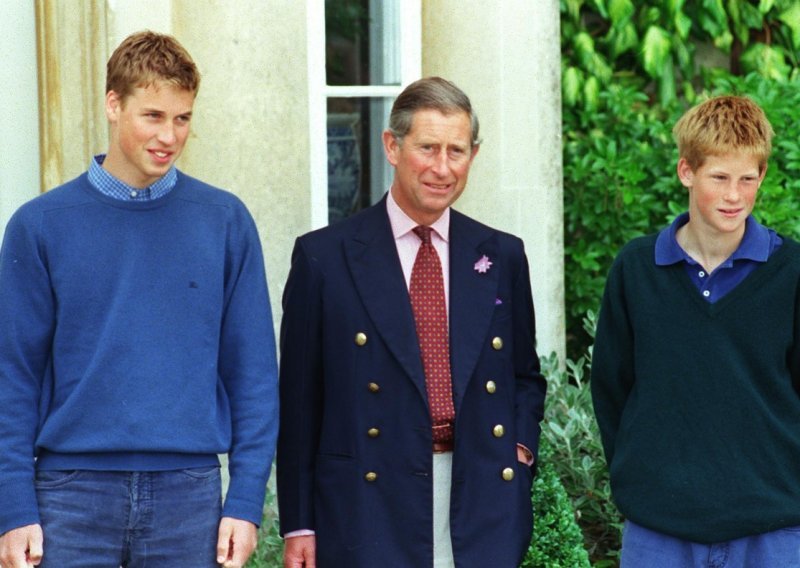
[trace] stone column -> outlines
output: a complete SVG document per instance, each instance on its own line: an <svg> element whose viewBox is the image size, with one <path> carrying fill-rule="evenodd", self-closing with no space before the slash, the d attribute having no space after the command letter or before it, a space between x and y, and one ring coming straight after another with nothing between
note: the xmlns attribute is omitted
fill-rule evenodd
<svg viewBox="0 0 800 568"><path fill-rule="evenodd" d="M4 86L0 91L0 243L8 219L21 204L40 193L39 164L39 134L35 10L32 4L25 2L0 2L0 21L4 22L4 28L14 33L0 34L0 51L3 55L3 62L0 66L0 84Z"/></svg>
<svg viewBox="0 0 800 568"><path fill-rule="evenodd" d="M274 318L277 325L281 318L280 301L289 268L294 239L311 228L311 205L308 110L309 106L306 42L307 28L306 3L293 0L273 0L268 3L258 0L199 2L192 0L173 0L173 32L193 56L203 76L194 111L191 137L179 165L192 175L237 194L246 204L256 220L264 250Z"/></svg>
<svg viewBox="0 0 800 568"><path fill-rule="evenodd" d="M106 4L90 0L76 0L69 2L53 0L38 0L36 4L40 77L39 86L41 131L42 188L49 189L71 179L86 170L92 155L105 152L107 147L107 122L104 111L105 77L105 65L107 58Z"/></svg>
<svg viewBox="0 0 800 568"><path fill-rule="evenodd" d="M423 75L440 75L453 81L469 95L481 121L482 147L473 165L469 183L456 208L488 224L523 237L531 266L531 276L537 320L538 349L541 356L554 351L563 357L565 350L563 260L563 212L560 92L559 4L557 0L490 0L466 3L461 0L424 0L423 5Z"/></svg>

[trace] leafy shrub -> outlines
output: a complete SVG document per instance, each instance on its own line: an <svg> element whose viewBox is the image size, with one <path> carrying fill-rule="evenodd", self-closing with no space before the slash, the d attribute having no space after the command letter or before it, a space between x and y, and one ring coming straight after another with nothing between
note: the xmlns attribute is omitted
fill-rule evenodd
<svg viewBox="0 0 800 568"><path fill-rule="evenodd" d="M616 566L621 542L622 518L611 498L610 480L592 404L588 375L591 363L591 349L576 361L568 359L562 369L555 354L542 360L543 371L548 381L548 390L542 436L551 449L550 460L570 497L583 533L586 547L595 567ZM593 337L597 317L590 311L584 321L588 336Z"/></svg>
<svg viewBox="0 0 800 568"><path fill-rule="evenodd" d="M692 99L697 77L698 60L710 59L720 62L737 75L755 72L771 79L789 78L798 74L798 50L800 46L800 7L795 0L708 0L693 2L670 0L560 0L561 24L562 80L565 109L579 104L589 109L597 107L599 93L612 84L624 81L635 83L637 88L644 89L660 102L668 104L680 97Z"/></svg>
<svg viewBox="0 0 800 568"><path fill-rule="evenodd" d="M677 155L670 129L682 110L677 104L669 108L650 104L648 97L633 86L618 83L600 94L602 105L597 110L575 109L563 116L565 278L568 339L572 356L583 351L589 343L589 337L582 331L581 321L587 312L598 309L607 272L615 255L624 244L634 237L651 232L667 223L685 201L684 191L674 172Z"/></svg>
<svg viewBox="0 0 800 568"><path fill-rule="evenodd" d="M556 471L550 446L545 437L540 445L538 473L534 483L532 497L535 527L532 541L521 567L526 568L589 568L589 558L584 546L582 533L575 519L575 513L569 497Z"/></svg>

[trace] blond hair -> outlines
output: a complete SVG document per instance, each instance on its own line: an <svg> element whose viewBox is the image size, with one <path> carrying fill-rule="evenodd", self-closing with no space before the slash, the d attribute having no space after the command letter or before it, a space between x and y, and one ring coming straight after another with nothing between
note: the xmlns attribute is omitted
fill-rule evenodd
<svg viewBox="0 0 800 568"><path fill-rule="evenodd" d="M106 92L115 91L123 102L138 87L147 87L158 81L165 81L195 94L199 90L200 75L190 55L174 37L149 31L141 31L128 36L114 51L107 64Z"/></svg>
<svg viewBox="0 0 800 568"><path fill-rule="evenodd" d="M734 152L743 152L757 158L759 170L763 171L772 149L773 130L763 110L751 99L741 96L717 96L697 105L686 112L678 121L673 129L673 135L677 144L680 157L686 160L693 171L702 166L708 156L717 156Z"/></svg>

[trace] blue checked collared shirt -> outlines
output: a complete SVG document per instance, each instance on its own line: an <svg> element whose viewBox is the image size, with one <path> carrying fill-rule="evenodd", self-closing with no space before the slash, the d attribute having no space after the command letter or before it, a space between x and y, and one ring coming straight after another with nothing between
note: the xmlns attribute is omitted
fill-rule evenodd
<svg viewBox="0 0 800 568"><path fill-rule="evenodd" d="M663 266L684 262L688 274L704 299L711 303L718 301L731 291L782 245L782 239L776 232L761 225L751 215L747 218L743 237L737 249L720 265L710 274L681 248L676 239L677 230L689 221L689 213L683 213L676 218L670 226L663 229L657 237L655 248L655 261L657 265Z"/></svg>
<svg viewBox="0 0 800 568"><path fill-rule="evenodd" d="M91 161L88 172L88 181L100 192L109 197L125 201L146 201L160 198L167 194L175 187L177 180L177 174L174 164L166 174L144 189L131 187L115 177L101 166L106 156L102 154L94 157Z"/></svg>

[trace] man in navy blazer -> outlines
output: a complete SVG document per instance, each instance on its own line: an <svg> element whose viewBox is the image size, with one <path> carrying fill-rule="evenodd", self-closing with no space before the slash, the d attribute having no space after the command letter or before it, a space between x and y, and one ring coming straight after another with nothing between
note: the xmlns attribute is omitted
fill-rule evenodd
<svg viewBox="0 0 800 568"><path fill-rule="evenodd" d="M518 566L529 545L533 524L530 496L546 387L535 348L535 327L528 266L521 239L490 228L449 208L466 186L469 169L479 149L478 120L466 95L449 81L431 76L409 85L395 101L383 142L387 158L396 171L391 189L381 202L341 222L298 238L283 299L280 386L281 417L277 459L278 497L286 567L409 568L440 566L509 568ZM449 353L452 396L451 440L435 443L426 379L409 291L411 275L420 242L414 227L431 227L431 241L440 259L449 333Z"/></svg>

